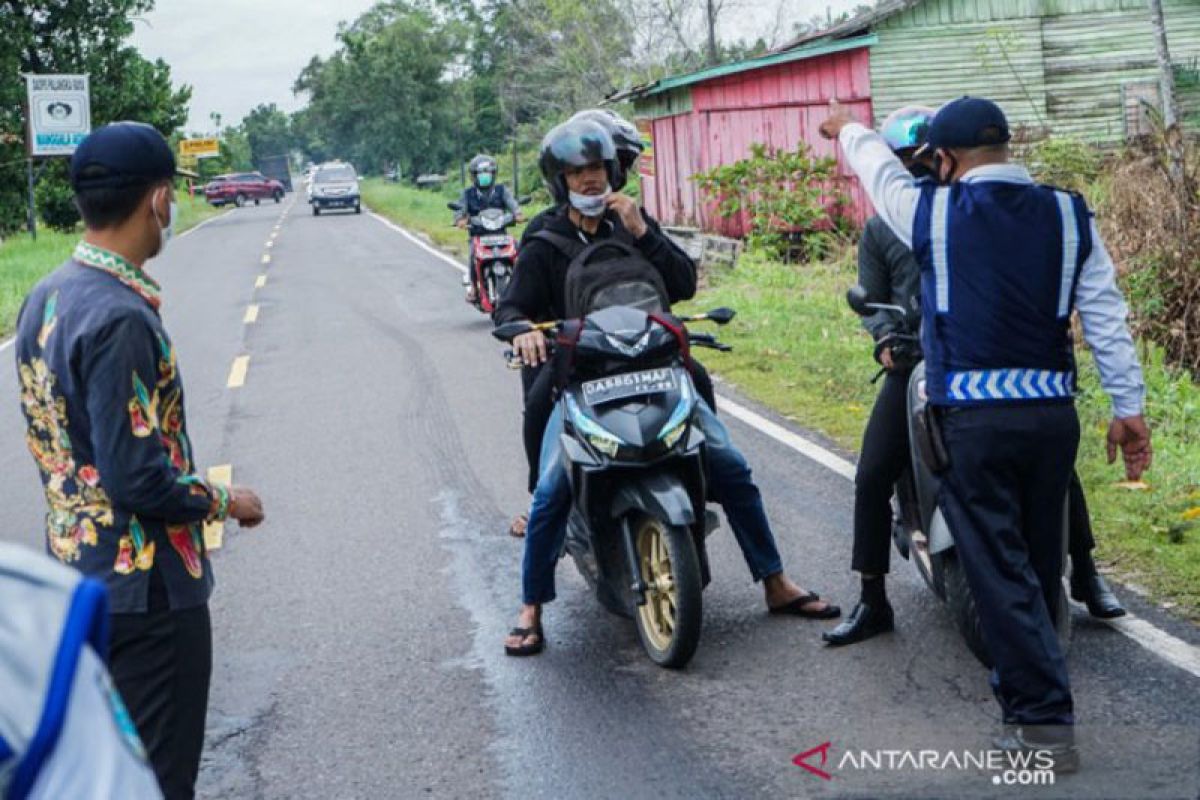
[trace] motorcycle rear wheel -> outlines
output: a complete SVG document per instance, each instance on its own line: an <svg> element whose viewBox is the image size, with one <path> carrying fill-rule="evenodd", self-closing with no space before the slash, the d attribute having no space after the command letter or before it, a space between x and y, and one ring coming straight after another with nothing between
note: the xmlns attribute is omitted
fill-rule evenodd
<svg viewBox="0 0 1200 800"><path fill-rule="evenodd" d="M671 526L654 517L644 516L635 523L635 543L641 579L648 587L643 605L637 606L636 623L643 648L653 662L667 668L681 668L691 660L698 645L702 626L702 580L699 560L691 534L686 528Z"/></svg>
<svg viewBox="0 0 1200 800"><path fill-rule="evenodd" d="M946 595L946 602L956 626L971 651L982 665L990 669L994 665L984 642L979 619L978 607L967 583L965 573L955 551L951 549L941 554L941 567ZM1062 653L1066 656L1069 651L1072 634L1072 618L1069 600L1069 589L1064 580L1057 597L1057 608L1051 612Z"/></svg>

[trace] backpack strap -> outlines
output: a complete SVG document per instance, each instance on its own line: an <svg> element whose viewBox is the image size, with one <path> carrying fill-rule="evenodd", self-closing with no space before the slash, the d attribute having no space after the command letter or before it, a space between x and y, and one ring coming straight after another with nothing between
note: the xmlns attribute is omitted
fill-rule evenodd
<svg viewBox="0 0 1200 800"><path fill-rule="evenodd" d="M574 261L576 257L585 251L589 246L580 241L546 229L542 229L534 233L531 238L547 242L570 261Z"/></svg>

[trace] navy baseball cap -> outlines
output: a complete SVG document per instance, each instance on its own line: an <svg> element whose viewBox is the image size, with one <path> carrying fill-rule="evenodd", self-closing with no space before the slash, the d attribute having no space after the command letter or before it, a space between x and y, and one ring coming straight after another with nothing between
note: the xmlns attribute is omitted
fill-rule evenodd
<svg viewBox="0 0 1200 800"><path fill-rule="evenodd" d="M1011 136L1005 115L998 105L984 98L965 96L943 105L934 116L929 126L926 143L921 152L939 148L951 149L962 148L967 149L977 147L1001 144L1009 141Z"/></svg>
<svg viewBox="0 0 1200 800"><path fill-rule="evenodd" d="M76 192L100 188L122 188L150 183L171 178L177 173L175 158L167 141L153 126L144 123L127 121L107 124L90 133L75 150L70 163L69 173L71 185Z"/></svg>

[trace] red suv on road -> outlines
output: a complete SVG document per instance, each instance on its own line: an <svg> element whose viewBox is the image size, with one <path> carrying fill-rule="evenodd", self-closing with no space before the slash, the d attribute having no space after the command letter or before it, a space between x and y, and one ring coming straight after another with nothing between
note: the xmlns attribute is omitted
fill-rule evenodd
<svg viewBox="0 0 1200 800"><path fill-rule="evenodd" d="M266 177L259 172L229 174L218 176L206 185L204 190L206 199L210 204L217 206L232 203L239 207L243 206L249 199L257 205L262 199L271 198L277 203L282 200L285 190L281 182Z"/></svg>

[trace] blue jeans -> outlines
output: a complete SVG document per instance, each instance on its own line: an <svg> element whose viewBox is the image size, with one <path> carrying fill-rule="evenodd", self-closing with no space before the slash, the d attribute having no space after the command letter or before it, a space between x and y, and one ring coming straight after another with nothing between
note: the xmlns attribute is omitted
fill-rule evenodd
<svg viewBox="0 0 1200 800"><path fill-rule="evenodd" d="M753 481L751 470L744 456L732 443L727 429L703 401L697 404L696 422L706 437L707 470L713 496L724 510L755 581L782 572L782 561L767 519L759 490ZM542 604L555 599L554 571L558 557L563 548L572 500L567 472L559 441L564 428L561 406L556 405L546 427L542 442L539 479L535 489L526 534L522 573L523 603Z"/></svg>

